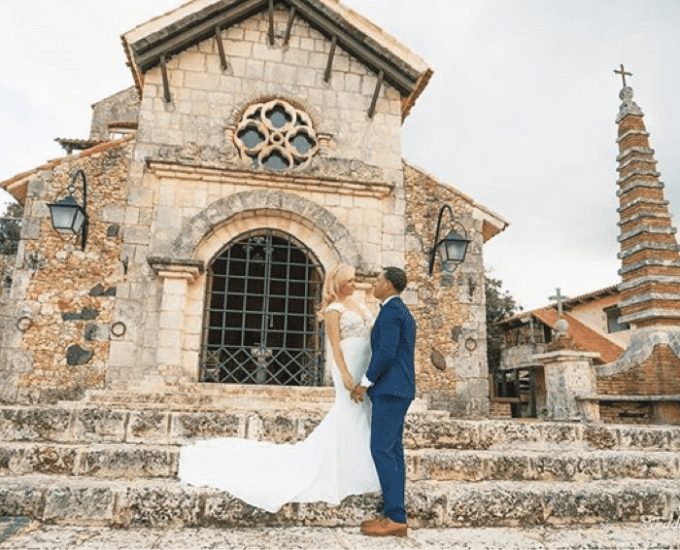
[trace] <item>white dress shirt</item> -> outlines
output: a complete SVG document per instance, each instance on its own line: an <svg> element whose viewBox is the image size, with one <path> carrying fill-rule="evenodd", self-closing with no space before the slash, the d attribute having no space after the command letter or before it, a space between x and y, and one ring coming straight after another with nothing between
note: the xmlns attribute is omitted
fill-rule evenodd
<svg viewBox="0 0 680 550"><path fill-rule="evenodd" d="M365 374L362 378L361 383L360 385L367 388L369 388L374 384L367 378ZM399 296L399 294L393 294L385 299L381 304L380 306L381 308L385 306L391 299Z"/></svg>

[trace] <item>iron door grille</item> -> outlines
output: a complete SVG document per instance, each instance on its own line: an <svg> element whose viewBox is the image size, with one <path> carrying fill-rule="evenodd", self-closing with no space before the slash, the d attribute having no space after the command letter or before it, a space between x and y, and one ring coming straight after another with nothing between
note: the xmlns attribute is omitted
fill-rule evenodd
<svg viewBox="0 0 680 550"><path fill-rule="evenodd" d="M290 386L322 386L324 377L324 343L323 324L317 318L315 307L321 300L323 268L308 248L290 235L271 229L246 232L227 246L210 265L206 290L203 343L201 357L201 381L216 383L259 384Z"/></svg>

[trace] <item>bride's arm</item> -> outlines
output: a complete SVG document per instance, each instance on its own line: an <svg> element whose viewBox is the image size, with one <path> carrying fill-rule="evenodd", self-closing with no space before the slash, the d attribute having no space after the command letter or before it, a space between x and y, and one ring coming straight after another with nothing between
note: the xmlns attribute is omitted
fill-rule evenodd
<svg viewBox="0 0 680 550"><path fill-rule="evenodd" d="M347 368L345 361L344 354L340 346L340 317L341 313L338 311L328 311L324 314L324 318L335 362L341 374L345 388L349 391L353 391L354 387L354 381Z"/></svg>

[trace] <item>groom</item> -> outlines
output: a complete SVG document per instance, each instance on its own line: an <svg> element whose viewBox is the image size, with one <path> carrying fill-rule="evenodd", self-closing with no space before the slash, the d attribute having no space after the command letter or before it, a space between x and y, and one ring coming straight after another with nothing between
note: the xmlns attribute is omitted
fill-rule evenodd
<svg viewBox="0 0 680 550"><path fill-rule="evenodd" d="M359 403L367 392L372 402L371 451L381 486L384 504L381 517L363 522L360 529L363 534L371 536L407 536L405 501L405 466L402 440L405 415L411 402L415 396L415 380L414 357L416 326L414 318L399 296L407 284L406 273L399 268L387 267L379 276L373 290L374 296L381 301L381 310L375 322L371 339L372 358L366 374L352 393L352 398Z"/></svg>

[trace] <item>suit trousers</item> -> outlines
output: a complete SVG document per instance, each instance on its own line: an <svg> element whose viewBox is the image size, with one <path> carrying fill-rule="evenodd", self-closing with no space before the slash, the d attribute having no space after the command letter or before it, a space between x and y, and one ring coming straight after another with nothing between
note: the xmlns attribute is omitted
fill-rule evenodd
<svg viewBox="0 0 680 550"><path fill-rule="evenodd" d="M371 451L381 486L383 499L383 514L396 522L406 523L405 496L405 464L403 446L403 432L405 416L412 399L388 395L371 396L372 406L371 437Z"/></svg>

